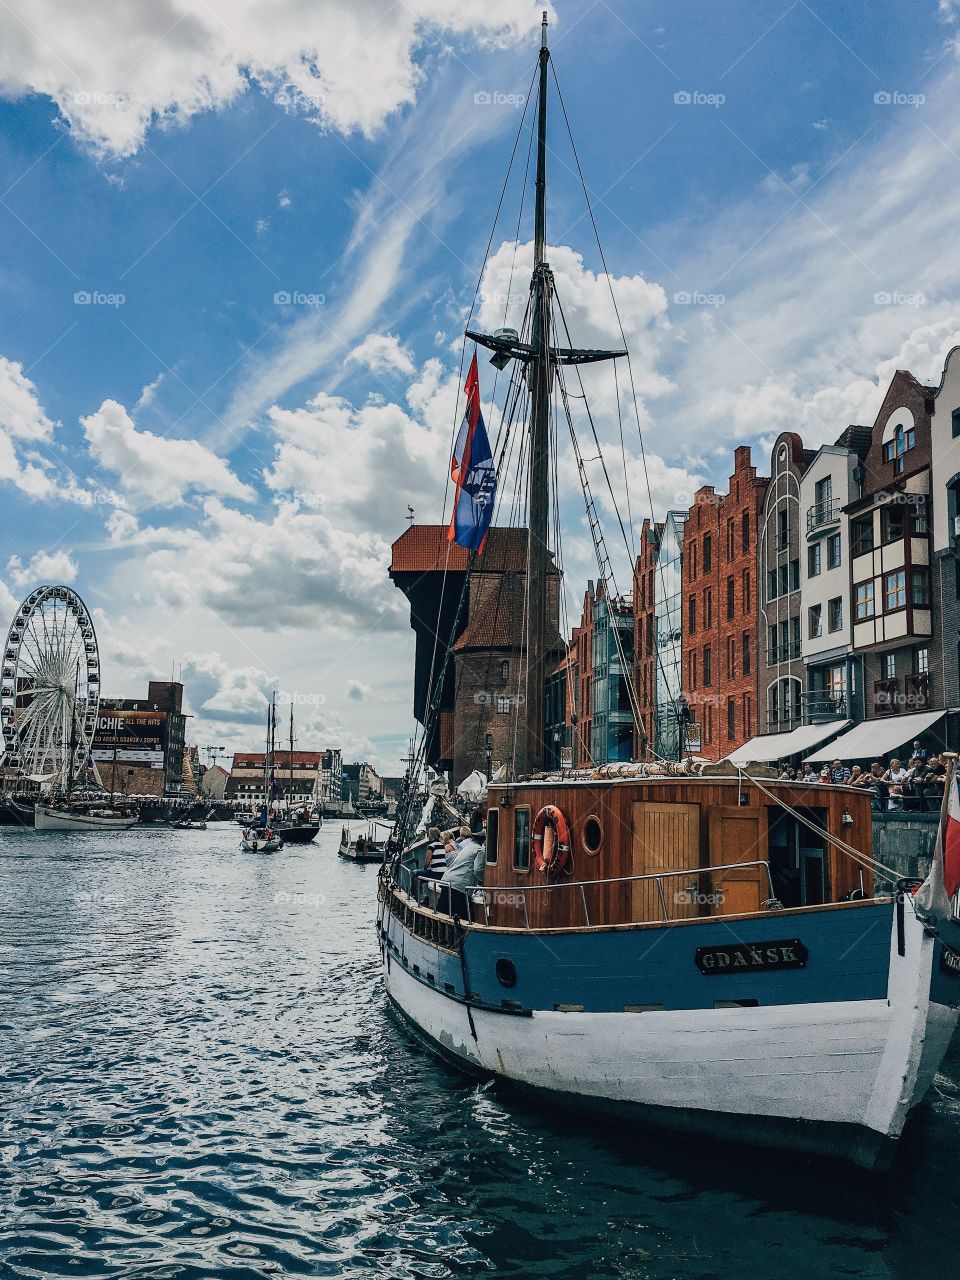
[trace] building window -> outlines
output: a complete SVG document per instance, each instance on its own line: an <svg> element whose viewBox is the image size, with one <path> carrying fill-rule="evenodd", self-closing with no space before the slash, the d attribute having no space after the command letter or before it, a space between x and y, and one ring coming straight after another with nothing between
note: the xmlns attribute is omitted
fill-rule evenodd
<svg viewBox="0 0 960 1280"><path fill-rule="evenodd" d="M728 621L734 617L735 605L735 601L734 580L733 576L728 576L726 583L726 616Z"/></svg>
<svg viewBox="0 0 960 1280"><path fill-rule="evenodd" d="M728 680L736 678L736 650L735 637L731 635L727 637L726 652L726 672Z"/></svg>
<svg viewBox="0 0 960 1280"><path fill-rule="evenodd" d="M735 548L735 522L731 517L727 522L726 530L727 556L727 561L732 561L735 557L736 553Z"/></svg>
<svg viewBox="0 0 960 1280"><path fill-rule="evenodd" d="M874 616L875 612L874 589L874 582L871 580L855 585L855 614L857 622Z"/></svg>
<svg viewBox="0 0 960 1280"><path fill-rule="evenodd" d="M743 730L745 738L749 738L752 733L752 698L750 694L743 694Z"/></svg>
<svg viewBox="0 0 960 1280"><path fill-rule="evenodd" d="M712 687L712 650L710 646L706 646L703 651L702 664L703 662L703 683L704 687Z"/></svg>
<svg viewBox="0 0 960 1280"><path fill-rule="evenodd" d="M751 674L751 638L749 632L742 632L742 671L743 675L747 675Z"/></svg>
<svg viewBox="0 0 960 1280"><path fill-rule="evenodd" d="M927 568L912 568L911 573L911 587L912 605L917 606L930 606L929 574Z"/></svg>
<svg viewBox="0 0 960 1280"><path fill-rule="evenodd" d="M888 462L893 462L895 475L903 473L905 465L904 454L916 446L915 427L906 429L900 424L895 430L893 438L883 445L883 461Z"/></svg>
<svg viewBox="0 0 960 1280"><path fill-rule="evenodd" d="M777 575L776 570L772 569L768 571L767 597L768 601L774 601L777 597Z"/></svg>
<svg viewBox="0 0 960 1280"><path fill-rule="evenodd" d="M704 593L703 610L704 628L709 629L712 625L712 590L708 588Z"/></svg>
<svg viewBox="0 0 960 1280"><path fill-rule="evenodd" d="M800 563L799 558L790 561L789 566L789 587L790 591L798 591L800 588Z"/></svg>
<svg viewBox="0 0 960 1280"><path fill-rule="evenodd" d="M821 572L821 543L818 541L808 547L808 577L811 578L818 576Z"/></svg>
<svg viewBox="0 0 960 1280"><path fill-rule="evenodd" d="M960 408L952 410L952 432L953 438L960 437Z"/></svg>
<svg viewBox="0 0 960 1280"><path fill-rule="evenodd" d="M909 517L910 533L914 536L922 536L927 534L928 530L926 501L923 496L917 495L910 508Z"/></svg>
<svg viewBox="0 0 960 1280"><path fill-rule="evenodd" d="M712 535L706 534L703 539L703 554L702 558L703 564L703 573L709 573L712 568Z"/></svg>
<svg viewBox="0 0 960 1280"><path fill-rule="evenodd" d="M874 547L874 537L873 518L872 513L858 518L851 521L851 532L852 554L855 557L872 551Z"/></svg>
<svg viewBox="0 0 960 1280"><path fill-rule="evenodd" d="M691 580L695 580L697 576L697 543L691 540L690 549L690 574Z"/></svg>
<svg viewBox="0 0 960 1280"><path fill-rule="evenodd" d="M896 678L896 662L894 653L889 653L882 656L881 663L883 674L883 678L887 680L892 680Z"/></svg>
<svg viewBox="0 0 960 1280"><path fill-rule="evenodd" d="M695 596L690 596L688 600L688 631L692 636L696 631L696 600Z"/></svg>
<svg viewBox="0 0 960 1280"><path fill-rule="evenodd" d="M777 580L778 594L782 596L788 594L789 590L789 568L787 564L779 565L777 572Z"/></svg>
<svg viewBox="0 0 960 1280"><path fill-rule="evenodd" d="M529 870L530 862L530 807L520 807L515 810L514 825L514 840L513 863L515 869L522 871Z"/></svg>
<svg viewBox="0 0 960 1280"><path fill-rule="evenodd" d="M694 650L690 655L689 660L689 685L691 690L697 689L697 654Z"/></svg>
<svg viewBox="0 0 960 1280"><path fill-rule="evenodd" d="M745 613L749 613L751 608L751 580L749 568L742 571L742 606Z"/></svg>
<svg viewBox="0 0 960 1280"><path fill-rule="evenodd" d="M826 541L827 545L827 565L828 569L833 569L841 566L842 558L841 536L838 532L829 536Z"/></svg>
<svg viewBox="0 0 960 1280"><path fill-rule="evenodd" d="M498 714L509 714L511 710L511 698L507 695L498 695L496 698L496 710Z"/></svg>
<svg viewBox="0 0 960 1280"><path fill-rule="evenodd" d="M842 629L842 598L838 597L831 599L828 603L828 631L835 632Z"/></svg>
<svg viewBox="0 0 960 1280"><path fill-rule="evenodd" d="M712 703L708 703L705 707L705 741L709 743L713 741L713 707Z"/></svg>
<svg viewBox="0 0 960 1280"><path fill-rule="evenodd" d="M500 677L502 681L508 681L510 674L510 667L509 660L503 660L500 664Z"/></svg>
<svg viewBox="0 0 960 1280"><path fill-rule="evenodd" d="M786 508L781 508L777 513L777 551L787 550L789 539L788 512Z"/></svg>
<svg viewBox="0 0 960 1280"><path fill-rule="evenodd" d="M728 697L727 702L727 736L728 740L734 740L736 736L736 706L734 697Z"/></svg>
<svg viewBox="0 0 960 1280"><path fill-rule="evenodd" d="M832 501L832 477L828 476L817 481L815 485L815 499L816 513L818 521L823 521L829 518Z"/></svg>
<svg viewBox="0 0 960 1280"><path fill-rule="evenodd" d="M927 674L929 671L929 653L927 648L916 649L915 658L915 668L916 674Z"/></svg>
<svg viewBox="0 0 960 1280"><path fill-rule="evenodd" d="M902 539L904 535L904 509L900 504L895 505L891 503L881 508L881 519L882 541L886 543Z"/></svg>
<svg viewBox="0 0 960 1280"><path fill-rule="evenodd" d="M750 550L750 517L749 512L744 511L742 515L741 522L741 548L743 553L748 553Z"/></svg>
<svg viewBox="0 0 960 1280"><path fill-rule="evenodd" d="M884 574L884 612L890 612L905 607L906 603L906 577L904 569Z"/></svg>
<svg viewBox="0 0 960 1280"><path fill-rule="evenodd" d="M776 724L779 720L779 704L778 685L775 683L768 687L768 724Z"/></svg>
<svg viewBox="0 0 960 1280"><path fill-rule="evenodd" d="M818 604L808 608L808 635L810 639L819 638L822 634L822 606Z"/></svg>

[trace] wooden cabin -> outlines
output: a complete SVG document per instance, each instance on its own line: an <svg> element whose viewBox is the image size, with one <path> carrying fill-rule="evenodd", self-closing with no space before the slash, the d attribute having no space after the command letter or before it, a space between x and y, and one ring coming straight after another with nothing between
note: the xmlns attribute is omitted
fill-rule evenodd
<svg viewBox="0 0 960 1280"><path fill-rule="evenodd" d="M872 875L855 858L827 840L825 831L869 857L872 845L871 797L859 788L765 781L761 785L736 777L655 777L605 780L535 781L491 786L488 793L487 860L484 877L485 923L499 927L564 928L738 915L770 909L771 902L790 908L837 902L853 895L873 896ZM548 804L562 810L570 829L570 856L559 876L537 871L532 833L538 812Z"/></svg>

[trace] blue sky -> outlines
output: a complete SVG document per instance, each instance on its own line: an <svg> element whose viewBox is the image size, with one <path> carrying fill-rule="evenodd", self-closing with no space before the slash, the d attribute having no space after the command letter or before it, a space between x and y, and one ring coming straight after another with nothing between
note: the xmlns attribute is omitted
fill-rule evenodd
<svg viewBox="0 0 960 1280"><path fill-rule="evenodd" d="M304 15L297 4L101 1L92 20L62 3L33 0L0 13L0 615L40 580L71 580L97 614L107 692L135 695L148 677L182 663L198 740L242 747L256 742L266 693L274 684L296 701L305 738L338 740L393 772L408 730L413 654L401 600L384 579L389 543L402 531L408 502L422 521L440 519L446 454L456 415L457 348L535 58L538 4L490 0L475 17L453 0L323 0ZM870 421L894 367L931 379L960 332L960 126L955 119L957 7L952 0L643 3L559 1L551 7L553 54L633 354L656 514L685 501L702 480L724 481L735 443L753 443L759 466L776 432L792 426L813 445L834 439L849 421ZM565 307L585 345L616 341L606 282L554 102L549 239ZM480 305L481 322L499 323L513 249L518 189L512 188L496 232ZM565 554L574 602L592 566L574 497ZM592 374L603 434L616 437L616 397L606 371ZM634 430L627 464L635 519L650 509Z"/></svg>

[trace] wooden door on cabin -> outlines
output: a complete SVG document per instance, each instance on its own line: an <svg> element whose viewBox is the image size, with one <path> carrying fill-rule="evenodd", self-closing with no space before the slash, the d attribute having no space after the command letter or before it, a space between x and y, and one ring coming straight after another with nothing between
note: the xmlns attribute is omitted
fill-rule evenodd
<svg viewBox="0 0 960 1280"><path fill-rule="evenodd" d="M700 865L700 805L687 803L668 804L651 802L633 802L632 875L638 876L663 870L697 869ZM632 883L632 918L634 922L663 920L665 903L668 919L694 917L698 912L695 896L697 889L696 877L668 876L659 881L664 896L662 904L657 880L640 880Z"/></svg>
<svg viewBox="0 0 960 1280"><path fill-rule="evenodd" d="M765 835L761 828L761 821L765 821L765 811L729 807L714 809L709 816L710 865L718 867L738 863L759 861L766 858ZM733 915L760 911L762 902L770 896L766 871L763 865L726 870L704 878L704 891L708 896L709 914Z"/></svg>

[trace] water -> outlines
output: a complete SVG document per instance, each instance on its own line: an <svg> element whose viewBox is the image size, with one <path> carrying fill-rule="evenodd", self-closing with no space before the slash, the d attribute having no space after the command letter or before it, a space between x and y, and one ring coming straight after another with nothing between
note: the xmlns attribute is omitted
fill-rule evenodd
<svg viewBox="0 0 960 1280"><path fill-rule="evenodd" d="M65 836L0 829L0 1276L226 1277L299 1276L445 1277L450 1276L718 1278L889 1277L957 1273L955 1234L960 1206L960 1052L955 1051L889 1176L879 1182L845 1170L634 1133L617 1135L532 1106L513 1094L471 1083L424 1054L390 1015L380 983L374 931L376 872L336 858L337 828L327 827L315 845L288 848L273 858L239 854L237 829L220 824L205 832Z"/></svg>

